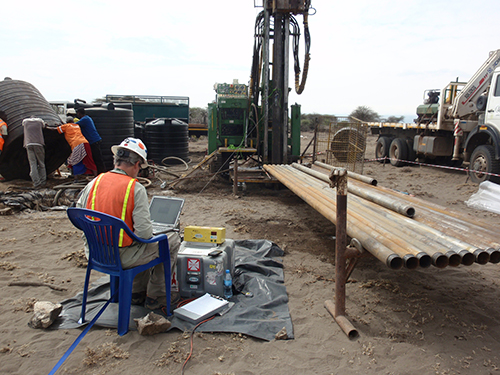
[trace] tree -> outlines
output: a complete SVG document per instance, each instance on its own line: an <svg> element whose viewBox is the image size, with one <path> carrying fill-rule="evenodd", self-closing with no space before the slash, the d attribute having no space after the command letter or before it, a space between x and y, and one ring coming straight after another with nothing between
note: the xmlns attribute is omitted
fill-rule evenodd
<svg viewBox="0 0 500 375"><path fill-rule="evenodd" d="M383 122L394 123L398 123L404 120L404 116L388 116L386 120Z"/></svg>
<svg viewBox="0 0 500 375"><path fill-rule="evenodd" d="M314 113L312 114L301 114L301 131L310 131L315 129L316 125L320 126L327 126L337 118L333 115L323 115Z"/></svg>
<svg viewBox="0 0 500 375"><path fill-rule="evenodd" d="M207 108L193 107L192 106L189 110L189 121L190 123L201 124L207 124L207 116L208 116L207 112Z"/></svg>
<svg viewBox="0 0 500 375"><path fill-rule="evenodd" d="M359 106L354 110L353 110L349 116L367 122L375 122L380 121L380 117L378 113L374 111L370 108L366 106Z"/></svg>

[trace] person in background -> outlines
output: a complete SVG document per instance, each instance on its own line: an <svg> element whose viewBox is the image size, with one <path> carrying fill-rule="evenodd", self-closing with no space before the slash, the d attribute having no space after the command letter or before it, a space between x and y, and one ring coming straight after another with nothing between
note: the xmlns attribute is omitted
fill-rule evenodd
<svg viewBox="0 0 500 375"><path fill-rule="evenodd" d="M8 135L8 129L7 124L4 120L4 117L3 113L0 113L0 156L3 151L4 143L5 141L3 137Z"/></svg>
<svg viewBox="0 0 500 375"><path fill-rule="evenodd" d="M46 126L43 120L39 118L31 117L23 120L22 124L24 133L24 140L23 145L26 149L30 168L30 176L33 182L33 188L39 188L45 186L46 182L45 155L45 145L44 141L43 130Z"/></svg>
<svg viewBox="0 0 500 375"><path fill-rule="evenodd" d="M147 193L145 187L139 183L136 179L141 168L147 168L147 150L143 142L136 138L126 138L120 145L111 147L114 158L114 169L98 176L85 187L76 205L77 207L90 209L109 214L123 220L138 237L148 239L152 237L153 233ZM162 263L137 275L134 280L132 292L132 304L143 304L150 310L161 310L166 314L166 294L163 264ZM158 242L148 244L135 242L125 234L120 244L120 256L123 268L127 269L147 263L158 256ZM173 273L176 267L177 255L180 245L180 235L176 232L169 232L168 237L171 261L171 272ZM85 243L86 253L88 257L88 247ZM172 295L171 301L173 304L175 299Z"/></svg>
<svg viewBox="0 0 500 375"><path fill-rule="evenodd" d="M79 119L77 123L80 127L81 131L83 135L87 140L90 145L91 150L93 159L96 165L98 174L106 172L106 168L105 168L102 155L101 146L102 139L96 129L94 122L90 116L86 115L84 108L77 108L76 114Z"/></svg>
<svg viewBox="0 0 500 375"><path fill-rule="evenodd" d="M83 135L79 126L73 123L73 117L67 117L67 123L54 128L46 128L52 130L57 130L60 134L64 134L66 140L70 146L72 151L71 155L67 158L67 164L72 170L76 183L79 175L89 174L95 177L97 174L97 168L93 159L89 143Z"/></svg>

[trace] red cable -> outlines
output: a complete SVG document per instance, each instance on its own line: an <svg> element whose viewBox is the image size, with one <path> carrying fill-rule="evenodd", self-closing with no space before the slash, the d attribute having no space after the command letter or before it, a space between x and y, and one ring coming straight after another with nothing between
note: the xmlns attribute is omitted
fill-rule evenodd
<svg viewBox="0 0 500 375"><path fill-rule="evenodd" d="M208 321L213 319L215 316L215 315L197 324L193 329L190 336L190 352L187 358L183 364L182 366L181 373L183 375L185 366L191 357L193 352L193 343L194 333L197 328L202 324Z"/></svg>

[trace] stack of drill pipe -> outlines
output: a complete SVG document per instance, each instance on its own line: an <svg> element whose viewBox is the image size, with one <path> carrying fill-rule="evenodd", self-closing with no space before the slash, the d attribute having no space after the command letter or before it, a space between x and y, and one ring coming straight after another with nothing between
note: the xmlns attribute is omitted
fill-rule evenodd
<svg viewBox="0 0 500 375"><path fill-rule="evenodd" d="M432 264L440 268L446 267L447 265L456 266L460 265L461 263L471 265L474 260L474 256L470 251L476 249L467 244L439 232L434 229L421 224L393 212L400 205L397 205L393 208L385 209L372 202L368 202L352 194L350 205L353 204L360 209L371 210L368 217L372 218L372 223L383 224L391 234L412 242L413 246L419 249L421 267L424 259L421 253L430 255L432 260ZM293 164L294 167L308 174L312 174L317 177L317 173L297 164ZM321 179L328 181L328 177L323 174ZM362 194L363 197L366 196L372 197L373 194ZM375 226L374 230L379 229Z"/></svg>
<svg viewBox="0 0 500 375"><path fill-rule="evenodd" d="M433 228L396 213L384 207L351 194L348 206L348 236L357 238L367 250L387 264L387 256L391 252L402 258L406 268L425 267L431 263L437 267L443 268L449 265L472 264L475 247L465 242L442 233ZM291 166L265 166L266 170L277 178L331 221L335 223L335 191L326 184L318 180L318 176L312 177L298 170L298 165ZM378 255L370 248L374 241L383 246L384 251L378 251ZM328 177L323 174L321 180L328 181ZM307 172L314 174L314 172L306 168ZM364 241L367 236L372 241ZM361 232L362 237L355 232Z"/></svg>
<svg viewBox="0 0 500 375"><path fill-rule="evenodd" d="M304 180L298 176L298 172L291 171L284 166L272 165L264 165L264 169L276 178L330 221L336 224L336 207L335 200L328 200L321 189L314 188L306 184ZM369 252L392 269L400 269L403 265L403 259L387 246L396 247L390 240L377 233L370 233L357 219L353 218L347 221L347 234L352 238L357 238ZM313 178L308 179L313 180Z"/></svg>
<svg viewBox="0 0 500 375"><path fill-rule="evenodd" d="M377 184L362 183L363 179L349 179L350 186L355 186L364 191L366 195L381 194L387 197L391 197L405 203L411 206L417 213L414 217L415 221L426 225L430 228L434 228L437 234L447 235L466 245L467 251L472 252L473 260L470 255L465 254L461 264L470 265L475 261L480 264L485 264L489 262L496 263L500 262L500 243L498 243L496 230L487 224L469 216L423 200L387 188L375 186L370 186ZM315 164L330 171L334 168L324 163L315 162ZM349 191L356 194L356 190L352 189Z"/></svg>
<svg viewBox="0 0 500 375"><path fill-rule="evenodd" d="M496 263L500 262L500 244L498 240L498 230L494 228L489 224L469 216L423 200L418 198L403 194L393 190L381 187L370 187L384 194L405 200L415 208L416 212L414 220L432 227L471 244L476 248L475 254L476 262L482 264L489 262Z"/></svg>
<svg viewBox="0 0 500 375"><path fill-rule="evenodd" d="M414 208L405 201L397 198L391 198L390 196L366 189L362 189L359 185L352 185L350 178L348 181L348 192L364 198L403 215L410 217L414 216L415 212ZM330 183L329 177L325 174L311 169L297 163L293 163L292 166L303 172L308 174L325 182ZM376 181L367 177L365 179L361 179L362 175L351 173L353 172L348 172L348 176L354 177L357 180L365 182L371 185L373 184L368 181Z"/></svg>
<svg viewBox="0 0 500 375"><path fill-rule="evenodd" d="M414 216L407 214L407 204L400 202L399 198L391 199L382 199L378 196L379 192L352 186L352 181L350 181L348 191L357 195L351 197L355 204L360 204L365 208L374 211L371 215L389 228L394 235L398 232L404 232L400 236L418 239L414 244L423 252L431 255L433 264L441 268L447 266L446 256L448 259L448 264L452 266L457 266L461 264L470 265L476 260L476 255L481 253L487 256L487 253L480 251L475 247L466 242L443 233L430 226L412 220L395 213L396 212L406 216ZM327 183L330 179L324 174L294 163L292 166ZM374 203L378 203L382 201L384 207L390 210L383 210ZM358 196L369 200L370 202L361 201ZM402 211L401 207L406 207ZM400 224L395 227L396 223ZM439 250L443 250L444 254Z"/></svg>

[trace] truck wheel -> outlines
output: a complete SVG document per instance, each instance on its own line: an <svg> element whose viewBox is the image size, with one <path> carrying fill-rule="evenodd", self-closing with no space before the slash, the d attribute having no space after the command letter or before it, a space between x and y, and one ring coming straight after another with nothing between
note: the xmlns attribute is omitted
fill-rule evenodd
<svg viewBox="0 0 500 375"><path fill-rule="evenodd" d="M389 156L389 149L391 141L390 137L382 136L378 138L375 148L375 158L377 159L382 159L377 161L381 162L385 162L384 158L390 157Z"/></svg>
<svg viewBox="0 0 500 375"><path fill-rule="evenodd" d="M413 162L416 160L417 156L416 152L413 148L413 139L409 138L405 140L407 141L406 142L408 150L408 155L407 160Z"/></svg>
<svg viewBox="0 0 500 375"><path fill-rule="evenodd" d="M390 161L393 166L400 167L406 163L403 161L407 160L408 154L408 149L407 145L406 140L400 138L396 138L390 143L389 153Z"/></svg>
<svg viewBox="0 0 500 375"><path fill-rule="evenodd" d="M472 154L469 166L469 173L471 180L475 183L480 183L487 180L492 181L490 182L500 183L500 178L496 176L492 176L481 172L485 172L489 173L500 174L500 161L495 159L495 152L493 146L489 145L481 145L474 150ZM477 171L479 172L472 172Z"/></svg>

